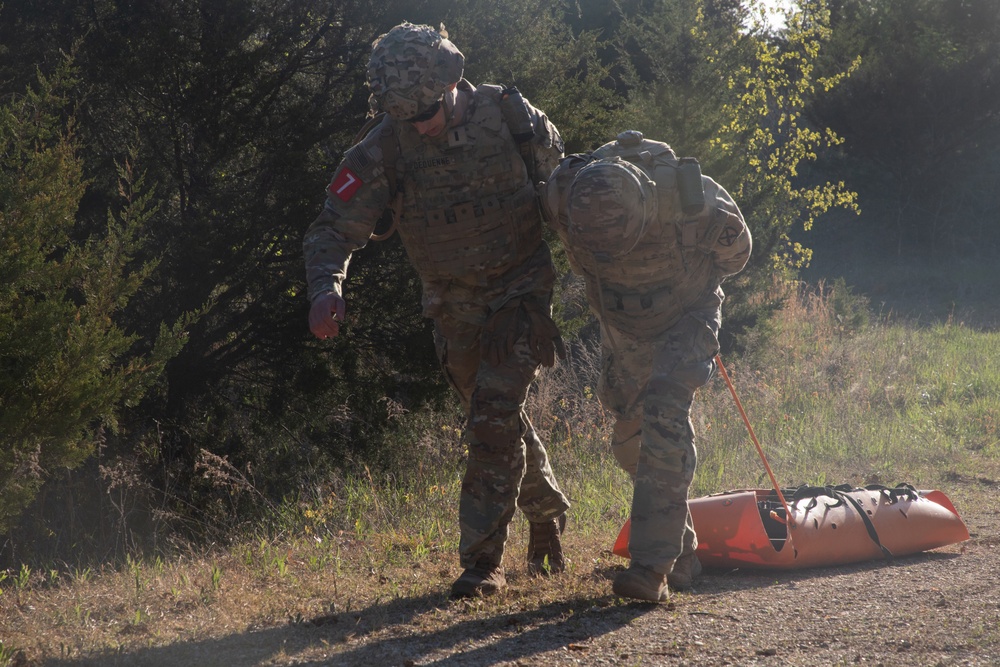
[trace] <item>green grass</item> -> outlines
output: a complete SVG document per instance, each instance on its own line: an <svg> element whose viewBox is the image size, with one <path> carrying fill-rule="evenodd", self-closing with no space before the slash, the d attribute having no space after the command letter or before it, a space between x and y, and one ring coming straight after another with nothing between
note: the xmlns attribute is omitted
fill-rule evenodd
<svg viewBox="0 0 1000 667"><path fill-rule="evenodd" d="M744 357L723 360L778 483L787 488L801 484L910 483L919 486L939 485L951 475L974 475L982 461L1000 458L1000 332L974 330L954 321L924 326L886 318L845 316L860 307L842 284L796 293L771 324L772 338ZM386 542L377 557L385 562L419 558L435 550L457 550L457 503L463 466L458 424L435 427L440 437L433 460L407 475L376 477L369 472L337 482L334 490L297 509L285 532L323 537L345 533L360 541ZM632 486L609 452L611 421L593 394L600 362L593 350L577 352L576 368L558 367L542 374L529 401L529 416L546 443L559 482L573 503L571 518L575 531L588 535L612 535L628 515ZM699 459L692 497L738 488L770 487L770 481L729 390L719 374L697 394L693 415ZM523 532L519 514L511 533Z"/></svg>
<svg viewBox="0 0 1000 667"><path fill-rule="evenodd" d="M952 322L921 326L885 319L845 332L833 314L830 294L818 299L815 293L791 303L779 316L775 343L755 353L750 360L734 360L736 388L780 484L792 485L824 479L828 483L898 482L935 483L946 473L970 474L981 457L997 459L1000 411L1000 333L974 330ZM716 382L700 393L695 423L701 422L701 453L698 492L711 492L714 486L736 486L757 483L761 466L734 411L731 398Z"/></svg>
<svg viewBox="0 0 1000 667"><path fill-rule="evenodd" d="M463 616L521 612L574 599L590 606L607 595L607 574L622 564L608 552L628 512L632 485L608 451L612 422L593 394L601 361L593 350L577 349L575 362L543 372L529 399L528 414L547 446L559 482L573 503L567 537L571 578L527 584L522 562L527 532L523 515L517 513L508 540L508 577L515 593L496 602L447 607L443 595L458 572L458 500L465 457L460 428L453 415L414 414L410 432L413 466L389 475L362 468L357 474L310 482L302 496L262 508L268 515L220 547L183 549L153 557L130 556L122 566L29 565L0 573L0 665L15 664L21 651L32 658L100 655L127 645L133 648L184 641L207 634L223 636L284 623L334 623L337 642L351 642L361 613L373 628L387 622L392 609L410 600L441 599L441 609L417 605L413 622L432 628ZM850 317L859 304L835 288L796 292L768 328L768 338L749 345L747 355L723 359L770 465L781 486L909 482L920 488L943 488L958 479L997 479L1000 467L1000 334L950 322L921 326L885 317ZM727 386L718 376L697 394L693 415L699 460L691 497L733 489L769 487L770 482Z"/></svg>

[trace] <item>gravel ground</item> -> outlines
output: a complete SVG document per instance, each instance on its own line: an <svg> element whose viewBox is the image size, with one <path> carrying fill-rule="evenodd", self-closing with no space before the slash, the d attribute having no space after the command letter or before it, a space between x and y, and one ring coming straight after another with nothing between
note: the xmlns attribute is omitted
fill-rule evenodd
<svg viewBox="0 0 1000 667"><path fill-rule="evenodd" d="M404 630L394 637L384 635L333 657L304 664L357 665L737 665L828 666L832 665L983 666L1000 665L1000 527L1000 506L994 494L977 498L982 508L963 516L972 536L968 542L901 559L789 572L711 571L699 579L695 591L675 595L668 605L628 603L598 597L590 608L542 607L532 612L505 614L458 623L428 635ZM593 572L595 577L611 578L617 569Z"/></svg>

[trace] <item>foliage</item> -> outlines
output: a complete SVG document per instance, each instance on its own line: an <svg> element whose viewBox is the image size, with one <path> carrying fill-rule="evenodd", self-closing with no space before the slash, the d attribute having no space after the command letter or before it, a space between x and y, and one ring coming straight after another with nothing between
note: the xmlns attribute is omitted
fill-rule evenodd
<svg viewBox="0 0 1000 667"><path fill-rule="evenodd" d="M134 175L128 162L119 169L120 213L109 216L103 233L78 237L74 218L87 186L72 121L62 119L74 81L69 67L64 65L50 78L40 77L37 86L0 110L0 358L0 430L4 435L4 447L0 455L0 531L7 531L47 477L57 469L77 467L102 440L104 427L117 430L119 411L126 405L135 405L183 341L179 330L162 329L154 344L143 344L116 321L155 266L133 262L141 235L157 213L141 176Z"/></svg>
<svg viewBox="0 0 1000 667"><path fill-rule="evenodd" d="M107 175L114 149L124 141L136 139L138 155L156 188L160 217L147 231L143 257L161 257L152 275L152 289L130 305L127 316L145 338L156 319L201 311L184 351L170 363L161 389L128 415L126 432L108 442L108 466L141 464L138 474L156 481L163 510L185 525L207 527L233 510L226 491L215 487L196 467L203 450L228 459L236 468L258 475L274 498L295 492L305 474L321 472L354 457L373 461L394 422L385 411L384 397L415 407L444 393L426 327L419 313L418 284L398 243L367 249L353 262L349 330L340 345L326 346L308 340L300 236L321 205L325 184L367 112L363 73L371 39L379 33L380 13L363 2L239 2L93 3L91 11L61 14L63 34L79 42L77 61L90 93L80 109L80 132L94 185L81 216L86 222L114 191ZM5 13L41 21L20 6ZM248 497L237 507L249 513L256 503Z"/></svg>
<svg viewBox="0 0 1000 667"><path fill-rule="evenodd" d="M742 210L755 239L749 267L726 288L734 300L728 310L727 339L763 318L776 304L757 300L751 308L749 296L766 292L775 273L790 276L809 262L812 250L793 238L793 230L808 231L818 216L836 207L857 211L856 196L842 181L830 182L808 168L841 141L831 129L813 125L805 114L811 102L841 84L855 64L842 71L818 78L814 69L824 44L831 38L823 2L802 2L779 39L769 34L759 17L741 6L725 7L715 3L688 3L663 0L651 12L635 16L625 22L623 48L642 61L647 83L632 102L634 125L651 138L669 142L680 155L697 155L706 173L728 189Z"/></svg>
<svg viewBox="0 0 1000 667"><path fill-rule="evenodd" d="M908 3L891 0L839 0L832 3L830 50L819 68L834 71L860 56L861 62L852 78L813 105L812 116L844 137L844 167L850 170L856 187L870 206L877 229L869 245L878 253L891 252L904 256L948 261L957 256L981 259L994 256L1000 237L993 222L999 209L996 197L984 194L993 192L1000 144L1000 122L995 111L1000 105L1000 41L1000 4L990 0L914 0Z"/></svg>
<svg viewBox="0 0 1000 667"><path fill-rule="evenodd" d="M943 475L975 475L980 466L995 467L1000 453L997 447L997 420L1000 410L996 356L1000 339L995 331L979 332L952 321L927 327L864 313L864 302L840 283L813 287L801 284L774 318L774 333L766 345L752 344L752 354L727 363L753 426L781 483L792 487L801 483L834 482L897 484L900 480L920 485ZM729 431L746 433L727 396L704 392L701 396L705 436L714 442L706 458L698 461L704 491L712 490L713 476L724 486L748 482L742 477L761 467L751 446L730 440Z"/></svg>
<svg viewBox="0 0 1000 667"><path fill-rule="evenodd" d="M50 76L71 51L83 92L72 125L54 124L36 146L4 154L3 197L45 166L66 182L45 204L66 224L45 251L0 250L4 276L41 257L50 273L20 273L21 280L48 280L58 287L28 286L12 311L17 282L3 283L4 327L48 327L50 350L72 344L113 382L64 384L65 417L87 425L64 442L66 458L78 464L100 440L99 456L50 484L37 512L59 517L64 506L82 507L87 494L113 505L117 529L129 531L137 515L165 517L190 533L213 536L334 478L370 469L376 480L438 455L427 439L442 424L459 424L458 407L437 367L428 322L420 316L420 285L397 238L368 246L354 255L346 288L348 319L337 341L317 342L307 333L300 236L323 202L324 186L368 113L365 68L372 40L402 20L444 25L467 58L467 77L475 83L514 83L559 126L569 152L592 149L630 126L699 158L705 171L731 191L751 226L756 246L748 270L727 285L725 333L747 350L783 330L771 317L785 294L770 291L775 274L786 280L808 261L813 244L807 230L825 211L855 211L855 188L878 224L863 231L872 248L887 240L984 256L995 246L997 140L996 3L989 0L830 0L793 2L783 31L766 28L760 2L653 0L459 0L319 1L226 0L137 3L40 0L0 4L0 100L20 99L37 67ZM564 321L576 354L585 354L588 332L577 283L566 277ZM864 303L835 285L842 333L863 323ZM30 360L59 361L18 337L3 343L26 369ZM161 323L191 323L181 353L155 342L177 340ZM158 367L131 366L132 359L168 359L163 376L147 388ZM59 524L43 522L23 539L63 532ZM19 393L26 414L50 406ZM94 407L117 397L131 399L125 410ZM118 183L124 179L132 203L123 203ZM143 178L130 174L129 165L142 165ZM100 271L87 258L106 257Z"/></svg>

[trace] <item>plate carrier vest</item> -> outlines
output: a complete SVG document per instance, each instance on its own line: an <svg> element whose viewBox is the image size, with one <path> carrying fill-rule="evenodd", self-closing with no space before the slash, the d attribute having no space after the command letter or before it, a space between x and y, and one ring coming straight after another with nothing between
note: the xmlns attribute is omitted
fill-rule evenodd
<svg viewBox="0 0 1000 667"><path fill-rule="evenodd" d="M513 135L502 105L506 91L498 86L484 85L477 87L467 110L467 123L448 129L447 143L431 144L399 123L383 121L380 142L397 218L396 226L412 263L424 281L454 280L470 286L484 286L531 257L542 243L542 226L534 187L527 164L531 159L527 143L533 135Z"/></svg>

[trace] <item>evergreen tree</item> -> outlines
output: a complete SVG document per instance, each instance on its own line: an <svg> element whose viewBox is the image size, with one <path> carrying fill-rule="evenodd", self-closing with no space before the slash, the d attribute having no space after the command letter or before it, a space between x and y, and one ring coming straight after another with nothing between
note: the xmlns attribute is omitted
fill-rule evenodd
<svg viewBox="0 0 1000 667"><path fill-rule="evenodd" d="M76 213L87 186L71 119L61 117L69 102L70 71L65 65L49 79L41 77L37 87L0 109L0 379L0 431L3 441L0 451L0 533L8 531L48 475L60 469L77 467L93 450L105 428L116 430L121 408L136 403L162 370L164 362L181 347L181 333L164 330L148 353L117 321L152 269L152 265L133 265L138 237L155 212L141 178L136 178L126 164L120 171L119 192L124 200L120 215L109 215L103 233L77 237Z"/></svg>

